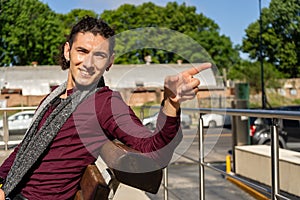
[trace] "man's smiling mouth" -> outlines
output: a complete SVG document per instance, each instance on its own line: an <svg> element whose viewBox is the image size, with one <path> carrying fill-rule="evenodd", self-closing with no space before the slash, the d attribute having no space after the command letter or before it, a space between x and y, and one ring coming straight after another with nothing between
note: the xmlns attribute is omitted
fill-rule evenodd
<svg viewBox="0 0 300 200"><path fill-rule="evenodd" d="M91 71L89 73L89 71L85 69L79 68L79 69L81 76L86 77L90 77L95 73Z"/></svg>

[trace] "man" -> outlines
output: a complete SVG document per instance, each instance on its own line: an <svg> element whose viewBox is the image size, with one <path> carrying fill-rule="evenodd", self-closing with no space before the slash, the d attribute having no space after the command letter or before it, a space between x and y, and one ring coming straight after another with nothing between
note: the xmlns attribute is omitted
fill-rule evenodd
<svg viewBox="0 0 300 200"><path fill-rule="evenodd" d="M55 89L42 101L37 110L31 126L28 130L22 142L5 161L0 168L0 177L5 179L2 189L6 196L12 199L48 200L59 199L72 199L78 189L80 179L87 165L96 161L100 147L108 140L117 139L128 146L146 154L159 161L161 157L165 157L161 163L162 167L166 165L174 149L182 137L180 129L180 103L193 98L198 90L199 80L192 76L207 68L211 64L203 64L196 68L192 68L177 75L165 78L165 84L164 99L158 119L157 127L154 133L145 128L138 118L122 99L119 93L111 91L104 83L103 75L112 66L114 59L114 32L105 22L90 17L86 17L77 23L73 28L67 41L62 48L61 59L62 70L69 69L67 81Z"/></svg>

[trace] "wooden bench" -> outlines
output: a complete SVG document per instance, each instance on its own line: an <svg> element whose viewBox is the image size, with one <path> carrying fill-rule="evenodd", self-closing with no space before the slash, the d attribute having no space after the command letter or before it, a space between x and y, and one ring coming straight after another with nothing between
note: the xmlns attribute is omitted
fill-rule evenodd
<svg viewBox="0 0 300 200"><path fill-rule="evenodd" d="M154 194L158 192L161 183L162 177L162 171L159 167L153 160L149 158L144 156L137 151L130 148L118 142L113 142L109 141L102 146L100 153L101 157L107 166L108 167L107 171L110 175L110 181L105 180L96 164L88 165L82 177L80 184L80 190L76 193L75 200L107 200L111 192L115 193L120 183L122 183ZM155 169L152 171L145 171L144 168L146 166L150 169Z"/></svg>

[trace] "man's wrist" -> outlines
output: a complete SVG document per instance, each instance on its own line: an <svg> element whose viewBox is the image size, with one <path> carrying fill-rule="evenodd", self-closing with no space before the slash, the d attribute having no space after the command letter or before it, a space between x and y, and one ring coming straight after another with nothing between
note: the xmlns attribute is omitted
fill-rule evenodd
<svg viewBox="0 0 300 200"><path fill-rule="evenodd" d="M180 104L175 102L174 102L168 98L164 99L162 104L163 108L162 111L163 109L164 114L166 114L168 116L175 117L177 116L177 112L178 112L180 108Z"/></svg>

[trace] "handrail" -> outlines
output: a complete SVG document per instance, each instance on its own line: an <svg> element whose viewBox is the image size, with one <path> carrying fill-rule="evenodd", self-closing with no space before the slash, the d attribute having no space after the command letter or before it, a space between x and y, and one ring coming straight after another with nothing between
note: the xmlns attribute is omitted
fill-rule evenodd
<svg viewBox="0 0 300 200"><path fill-rule="evenodd" d="M12 107L0 108L0 112L3 111L3 112L8 111L24 110L34 110L38 107L34 106L31 106L33 107Z"/></svg>
<svg viewBox="0 0 300 200"><path fill-rule="evenodd" d="M199 194L199 198L203 200L205 199L204 184L205 186L204 173L204 167L208 167L217 171L220 170L212 166L208 162L204 162L204 147L203 143L204 135L204 129L202 117L203 114L212 113L227 115L236 116L256 117L267 118L272 118L271 141L271 171L272 175L271 180L271 196L272 200L278 199L277 197L288 199L288 198L281 194L279 194L280 190L279 181L279 153L278 128L277 119L283 118L284 119L296 120L300 120L300 111L269 110L239 109L207 108L181 108L181 110L187 111L198 112L199 114L198 122L199 154ZM6 117L6 111L23 110L29 110L36 109L36 107L10 107L8 108L0 108L0 112L4 112L3 118ZM165 176L164 181L165 199L168 199L168 178ZM144 108L155 108L159 109L161 106L142 106L141 111L141 115L143 119ZM230 176L247 184L248 181L241 178L231 174ZM261 188L252 183L248 183L249 185L257 189ZM164 174L167 176L167 169ZM8 135L8 129L7 132Z"/></svg>
<svg viewBox="0 0 300 200"><path fill-rule="evenodd" d="M195 112L196 111L200 113L205 114L211 113L227 115L236 116L256 117L267 118L281 118L293 120L300 120L300 111L294 111L276 110L278 109L271 110L251 109L246 109L218 108L181 108L181 110L187 111L191 111ZM142 106L141 110L142 109L149 108L154 108L159 110L160 106Z"/></svg>
<svg viewBox="0 0 300 200"><path fill-rule="evenodd" d="M204 108L181 108L182 111L190 111L199 113L198 126L198 132L199 144L198 148L199 152L199 200L205 200L204 173L204 167L208 167L216 171L220 170L210 165L210 163L204 161L203 141L204 137L203 131L204 129L202 117L203 114L212 113L234 116L244 116L249 117L268 118L272 119L271 132L271 190L270 194L272 200L277 200L278 198L285 199L290 199L280 193L279 178L279 150L278 127L278 119L300 120L300 112L298 111L272 110L248 109L244 109ZM229 176L237 180L241 181L247 185L261 191L269 193L269 191L263 190L260 186L250 182L240 177L235 176L231 174ZM141 113L143 113L145 108L149 108L153 109L155 108L159 109L161 106L143 106L141 109ZM144 116L144 114L141 115Z"/></svg>
<svg viewBox="0 0 300 200"><path fill-rule="evenodd" d="M8 122L7 117L8 119L7 112L10 111L27 110L34 110L38 107L34 106L31 106L33 107L10 107L0 108L0 113L3 112L3 117L2 115L3 121L3 139L5 150L8 150L9 140Z"/></svg>

